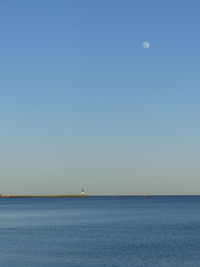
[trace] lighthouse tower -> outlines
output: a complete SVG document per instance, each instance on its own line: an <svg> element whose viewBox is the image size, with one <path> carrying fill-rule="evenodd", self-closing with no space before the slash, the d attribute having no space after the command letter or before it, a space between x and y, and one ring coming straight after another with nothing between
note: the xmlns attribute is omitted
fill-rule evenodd
<svg viewBox="0 0 200 267"><path fill-rule="evenodd" d="M85 192L83 188L82 187L81 195L84 196L85 196Z"/></svg>

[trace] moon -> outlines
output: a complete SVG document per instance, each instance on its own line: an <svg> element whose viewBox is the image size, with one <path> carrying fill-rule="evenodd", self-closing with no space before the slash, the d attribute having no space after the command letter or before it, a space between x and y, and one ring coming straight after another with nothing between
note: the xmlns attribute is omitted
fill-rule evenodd
<svg viewBox="0 0 200 267"><path fill-rule="evenodd" d="M142 43L142 47L145 49L149 49L150 47L150 43L147 41L145 41Z"/></svg>

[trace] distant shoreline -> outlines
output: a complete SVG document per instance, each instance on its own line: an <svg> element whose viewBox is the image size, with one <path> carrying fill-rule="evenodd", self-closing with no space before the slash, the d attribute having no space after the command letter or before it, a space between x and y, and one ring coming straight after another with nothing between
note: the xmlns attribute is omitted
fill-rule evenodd
<svg viewBox="0 0 200 267"><path fill-rule="evenodd" d="M0 198L60 198L58 197L63 198L71 198L76 197L74 198L78 198L82 197L80 198L88 197L88 195L1 195Z"/></svg>
<svg viewBox="0 0 200 267"><path fill-rule="evenodd" d="M200 195L190 195L192 194L184 195L186 194L180 195L182 194L174 195L138 195L88 195L84 194L86 195L0 195L0 198L77 198L94 197L113 197L111 198L118 197L140 197L144 198L149 197L175 197L180 196L184 197L188 196L189 197L196 196L200 196Z"/></svg>

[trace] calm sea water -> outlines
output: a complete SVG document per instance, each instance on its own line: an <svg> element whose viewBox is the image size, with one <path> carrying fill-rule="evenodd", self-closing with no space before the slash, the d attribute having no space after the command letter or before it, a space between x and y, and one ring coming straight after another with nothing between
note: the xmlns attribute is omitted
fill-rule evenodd
<svg viewBox="0 0 200 267"><path fill-rule="evenodd" d="M74 198L18 199L0 199L0 266L27 267L53 266L60 267L115 267L144 267L200 267L200 197L192 196L179 196L177 197L103 197Z"/></svg>

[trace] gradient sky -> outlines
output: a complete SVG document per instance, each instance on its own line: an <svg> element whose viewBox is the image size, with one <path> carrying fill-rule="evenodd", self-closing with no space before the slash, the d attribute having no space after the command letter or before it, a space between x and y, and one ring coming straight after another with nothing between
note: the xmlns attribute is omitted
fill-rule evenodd
<svg viewBox="0 0 200 267"><path fill-rule="evenodd" d="M0 143L0 194L78 194L83 186L88 194L139 194L144 191L150 194L200 194L200 169L199 165L200 153L200 74L200 36L199 32L200 20L200 2L196 0L191 1L187 0L83 0L0 0L0 7ZM142 43L146 39L152 44L149 49L142 48Z"/></svg>

